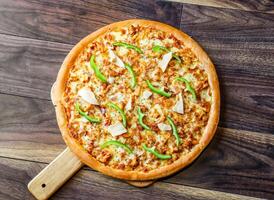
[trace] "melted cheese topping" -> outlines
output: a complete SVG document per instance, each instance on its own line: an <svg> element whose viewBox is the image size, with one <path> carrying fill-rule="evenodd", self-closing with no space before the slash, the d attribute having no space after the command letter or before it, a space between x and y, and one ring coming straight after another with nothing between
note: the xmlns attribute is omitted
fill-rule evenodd
<svg viewBox="0 0 274 200"><path fill-rule="evenodd" d="M110 167L129 171L133 170L147 172L162 166L168 165L190 152L193 147L198 144L208 120L211 103L211 93L206 72L202 69L202 65L192 51L170 33L148 27L135 26L131 25L107 33L91 42L79 56L69 74L65 92L63 96L65 104L64 104L68 120L68 127L72 137L80 143L84 149L100 162ZM123 122L119 112L106 104L112 102L124 110L127 120L126 133L115 136L115 134L111 135L108 129L111 125ZM170 60L164 73L159 67L159 63L167 52L154 52L151 48L155 45L164 46L181 58L181 64L174 59ZM132 76L127 69L119 67L109 56L109 49L125 63L131 65L136 77L136 86L132 89L131 84ZM89 88L94 94L100 105L92 105L82 100L77 93L82 88ZM98 79L89 64L90 57L95 55L95 62L101 72L107 79L109 83L104 83ZM172 159L162 160L142 148L142 144L153 147L161 154L171 155ZM112 145L102 149L101 145L110 140L115 140L127 145L132 151L131 155L122 148ZM78 113L75 107L77 101L82 109L87 115L102 119L100 123L91 123ZM186 88L185 83L173 81L178 76L182 77L189 81L196 93L197 100L193 102L192 95ZM147 79L156 87L172 94L169 98L152 92L145 83ZM167 116L172 118L177 128L181 142L179 146L176 145L176 140L167 120ZM182 94L184 110L183 114L174 112L172 108L176 105L178 94ZM142 49L143 54L121 46L113 46L113 42L123 42L134 45ZM142 120L151 130L146 130L138 123L137 113L138 106L146 116ZM149 91L153 93L148 95ZM165 127L161 128L164 123Z"/></svg>

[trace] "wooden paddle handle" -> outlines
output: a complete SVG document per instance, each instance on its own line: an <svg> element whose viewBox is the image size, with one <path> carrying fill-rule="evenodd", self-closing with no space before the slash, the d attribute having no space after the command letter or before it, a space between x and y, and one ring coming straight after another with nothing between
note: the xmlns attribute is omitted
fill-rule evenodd
<svg viewBox="0 0 274 200"><path fill-rule="evenodd" d="M29 182L28 187L29 191L33 194L33 196L40 200L48 199L52 194L56 191L72 176L80 169L85 165L79 160L77 156L72 153L69 148L67 148L57 157L45 168L35 177Z"/></svg>

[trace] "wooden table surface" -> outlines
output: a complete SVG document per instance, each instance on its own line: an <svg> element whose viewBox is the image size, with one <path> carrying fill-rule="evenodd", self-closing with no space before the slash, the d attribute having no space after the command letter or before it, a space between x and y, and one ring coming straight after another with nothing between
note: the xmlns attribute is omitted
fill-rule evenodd
<svg viewBox="0 0 274 200"><path fill-rule="evenodd" d="M27 183L61 152L66 148L58 129L53 106L50 100L50 90L60 66L67 53L80 39L99 28L110 23L131 18L141 18L157 20L177 27L196 39L205 49L215 63L221 86L221 117L216 136L209 146L192 165L172 176L162 179L151 186L143 189L133 187L124 182L105 176L87 167L83 168L54 195L51 199L196 199L242 199L254 197L274 199L274 0L243 1L235 0L186 0L182 3L176 2L138 0L122 1L96 0L92 1L20 0L0 0L0 144L0 199L34 199L27 189Z"/></svg>

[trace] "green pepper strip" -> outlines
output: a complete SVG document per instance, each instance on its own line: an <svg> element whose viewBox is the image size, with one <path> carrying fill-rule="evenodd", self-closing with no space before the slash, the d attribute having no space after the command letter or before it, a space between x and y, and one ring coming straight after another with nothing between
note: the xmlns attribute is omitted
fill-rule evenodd
<svg viewBox="0 0 274 200"><path fill-rule="evenodd" d="M178 77L173 81L177 81L184 82L186 85L186 90L190 92L191 93L194 100L196 101L197 97L196 99L196 94L194 88L192 88L189 81L182 77Z"/></svg>
<svg viewBox="0 0 274 200"><path fill-rule="evenodd" d="M114 145L120 147L122 147L124 149L130 154L133 152L127 145L115 140L111 140L109 141L108 141L101 145L102 150L104 148L105 148L110 145Z"/></svg>
<svg viewBox="0 0 274 200"><path fill-rule="evenodd" d="M170 155L161 154L154 149L153 148L149 148L144 144L142 144L143 149L146 150L146 151L151 153L155 155L157 158L162 159L169 159L173 157Z"/></svg>
<svg viewBox="0 0 274 200"><path fill-rule="evenodd" d="M139 123L144 129L149 130L151 129L145 124L144 125L143 118L145 116L142 112L140 108L140 107L137 108L138 120Z"/></svg>
<svg viewBox="0 0 274 200"><path fill-rule="evenodd" d="M98 67L95 63L94 60L95 60L95 56L93 54L90 59L90 65L92 69L93 69L95 74L97 78L101 80L102 82L107 83L107 79L100 71Z"/></svg>
<svg viewBox="0 0 274 200"><path fill-rule="evenodd" d="M136 85L136 76L132 68L129 64L125 64L126 69L128 70L132 78L131 81L131 88L133 89Z"/></svg>
<svg viewBox="0 0 274 200"><path fill-rule="evenodd" d="M155 52L159 52L163 51L167 52L171 52L170 50L165 47L157 45L155 46L153 46L152 50ZM181 59L178 57L180 56L178 56L173 53L172 53L172 57L178 61L179 62L181 62Z"/></svg>
<svg viewBox="0 0 274 200"><path fill-rule="evenodd" d="M171 95L171 94L166 92L163 90L156 88L151 84L149 80L146 80L146 82L148 86L151 90L153 92L161 95L166 97L170 97Z"/></svg>
<svg viewBox="0 0 274 200"><path fill-rule="evenodd" d="M85 118L90 122L96 123L100 123L101 121L101 120L97 118L93 118L88 115L80 109L80 107L78 101L75 105L76 110L80 113L79 114Z"/></svg>
<svg viewBox="0 0 274 200"><path fill-rule="evenodd" d="M119 112L122 118L122 122L124 127L126 127L127 122L126 121L126 116L123 110L115 104L111 102L107 104L108 106L113 108Z"/></svg>
<svg viewBox="0 0 274 200"><path fill-rule="evenodd" d="M116 42L112 44L115 46L120 46L125 47L129 49L132 49L141 54L143 54L143 52L139 47L129 44L122 42Z"/></svg>
<svg viewBox="0 0 274 200"><path fill-rule="evenodd" d="M177 147L180 143L180 139L177 128L176 127L173 121L170 117L167 117L167 119L172 128L173 132L174 137L175 135L176 141Z"/></svg>

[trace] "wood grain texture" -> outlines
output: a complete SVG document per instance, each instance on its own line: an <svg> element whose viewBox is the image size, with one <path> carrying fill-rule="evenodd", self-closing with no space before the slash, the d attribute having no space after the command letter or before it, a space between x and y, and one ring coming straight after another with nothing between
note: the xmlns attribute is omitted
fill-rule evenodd
<svg viewBox="0 0 274 200"><path fill-rule="evenodd" d="M50 161L64 150L66 146L60 134L56 121L54 108L51 101L28 98L9 95L0 94L0 114L0 141L2 148L0 152L0 156L8 156L14 158L32 160L49 163ZM24 159L21 155L25 155Z"/></svg>
<svg viewBox="0 0 274 200"><path fill-rule="evenodd" d="M41 200L45 200L49 198L61 187L77 172L81 169L84 165L75 154L71 152L69 148L67 148L60 154L48 165L37 175L28 183L28 188L35 198Z"/></svg>
<svg viewBox="0 0 274 200"><path fill-rule="evenodd" d="M274 4L273 0L263 0L265 1L257 0L250 1L238 0L167 0L167 1L184 3L198 5L209 6L219 8L225 8L241 10L250 11L262 12L269 13L274 13Z"/></svg>
<svg viewBox="0 0 274 200"><path fill-rule="evenodd" d="M127 1L120 0L112 1L102 0L104 1L87 1L83 0L79 1L71 1L39 0L35 1L25 0L2 0L0 3L0 33L11 35L23 36L25 37L74 44L90 33L107 24L117 21L133 18L144 18L158 20L179 27L180 23L181 4L169 2L140 0L136 1L131 0Z"/></svg>
<svg viewBox="0 0 274 200"><path fill-rule="evenodd" d="M2 93L13 94L23 96L33 97L41 99L50 99L50 89L56 78L60 66L66 55L72 47L72 45L35 40L36 39L28 39L12 36L0 35L0 57L1 61L0 68L0 89Z"/></svg>
<svg viewBox="0 0 274 200"><path fill-rule="evenodd" d="M182 187L174 184L159 182L148 188L136 188L120 181L104 176L97 172L88 170L81 170L58 191L51 199L70 199L74 197L78 199L128 199L130 193L130 199L167 199L229 199L235 200L239 199L256 199L250 197L202 189L186 186ZM34 199L27 190L26 186L27 182L46 166L45 164L33 162L16 160L4 158L0 158L0 168L6 171L4 173L0 173L0 199Z"/></svg>
<svg viewBox="0 0 274 200"><path fill-rule="evenodd" d="M163 179L164 182L174 183L183 185L196 186L206 189L212 189L220 191L236 193L251 196L274 198L273 186L274 180L274 161L273 157L274 145L274 136L270 134L264 134L253 132L248 132L223 128L219 128L216 136L211 144L191 166L169 178ZM60 153L65 149L65 146L55 122L54 111L51 101L0 94L1 103L0 106L1 111L0 118L5 120L0 121L0 156L13 158L23 160L35 161L45 163L49 163ZM17 105L22 105L15 110L11 108Z"/></svg>

